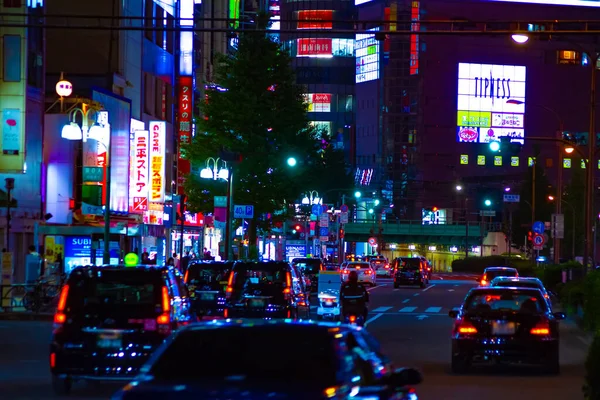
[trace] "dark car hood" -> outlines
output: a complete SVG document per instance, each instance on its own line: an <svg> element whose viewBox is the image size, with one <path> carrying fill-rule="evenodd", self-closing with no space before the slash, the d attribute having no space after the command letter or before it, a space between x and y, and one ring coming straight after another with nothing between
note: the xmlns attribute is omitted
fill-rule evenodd
<svg viewBox="0 0 600 400"><path fill-rule="evenodd" d="M195 400L199 399L208 400L262 400L267 399L280 400L296 400L313 399L317 400L323 398L320 390L311 390L298 386L291 385L286 387L280 385L276 388L267 383L263 385L244 385L209 383L202 384L198 383L189 384L181 383L163 384L156 382L143 382L134 386L130 386L116 394L112 399L135 400L171 400Z"/></svg>

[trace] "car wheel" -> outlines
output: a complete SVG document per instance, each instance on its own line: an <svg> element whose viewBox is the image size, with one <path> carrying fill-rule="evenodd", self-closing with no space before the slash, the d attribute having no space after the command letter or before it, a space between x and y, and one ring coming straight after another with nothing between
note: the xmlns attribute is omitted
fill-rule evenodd
<svg viewBox="0 0 600 400"><path fill-rule="evenodd" d="M68 377L63 378L56 376L52 376L52 386L55 394L59 395L70 395L72 388L72 379Z"/></svg>
<svg viewBox="0 0 600 400"><path fill-rule="evenodd" d="M560 374L560 365L558 352L555 354L550 356L546 362L544 366L544 371L548 374L552 375L556 375Z"/></svg>
<svg viewBox="0 0 600 400"><path fill-rule="evenodd" d="M467 372L470 366L470 360L468 357L458 354L460 355L453 355L451 361L451 369L452 373L457 374L463 374Z"/></svg>

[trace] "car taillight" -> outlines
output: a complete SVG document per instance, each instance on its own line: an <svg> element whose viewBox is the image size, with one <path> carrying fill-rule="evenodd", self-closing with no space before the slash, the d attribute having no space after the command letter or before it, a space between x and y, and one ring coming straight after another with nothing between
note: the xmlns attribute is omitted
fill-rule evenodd
<svg viewBox="0 0 600 400"><path fill-rule="evenodd" d="M343 270L342 272L343 274L347 274L350 272L347 270Z"/></svg>
<svg viewBox="0 0 600 400"><path fill-rule="evenodd" d="M372 273L371 270L366 270L365 273L366 274L368 275Z"/></svg>
<svg viewBox="0 0 600 400"><path fill-rule="evenodd" d="M478 331L477 330L470 322L462 320L459 320L456 324L455 331L460 335L472 335L477 333Z"/></svg>
<svg viewBox="0 0 600 400"><path fill-rule="evenodd" d="M60 294L56 313L54 316L54 320L55 328L61 325L66 322L66 314L64 313L66 306L67 298L69 290L69 285L65 285L62 289Z"/></svg>
<svg viewBox="0 0 600 400"><path fill-rule="evenodd" d="M290 300L291 296L291 291L292 281L291 274L288 270L288 272L286 272L286 286L283 290L283 292L285 300Z"/></svg>
<svg viewBox="0 0 600 400"><path fill-rule="evenodd" d="M50 368L55 368L56 366L56 353L51 353L50 356Z"/></svg>
<svg viewBox="0 0 600 400"><path fill-rule="evenodd" d="M547 294L548 293L544 294L544 298L548 299L551 297Z"/></svg>
<svg viewBox="0 0 600 400"><path fill-rule="evenodd" d="M157 317L158 329L160 333L170 334L171 329L170 325L171 321L170 312L170 300L167 287L163 285L162 290L161 304L162 306L162 314Z"/></svg>
<svg viewBox="0 0 600 400"><path fill-rule="evenodd" d="M185 274L184 275L184 281L187 285L188 281L188 278L189 270L186 270Z"/></svg>
<svg viewBox="0 0 600 400"><path fill-rule="evenodd" d="M233 284L234 274L232 270L229 275L228 284L227 283L226 294L226 298L231 298L233 291Z"/></svg>
<svg viewBox="0 0 600 400"><path fill-rule="evenodd" d="M548 322L544 321L539 323L530 330L530 334L538 336L545 336L550 335L550 327Z"/></svg>
<svg viewBox="0 0 600 400"><path fill-rule="evenodd" d="M351 323L355 323L356 321L356 316L352 315L349 318L349 322Z"/></svg>
<svg viewBox="0 0 600 400"><path fill-rule="evenodd" d="M484 279L482 279L480 283L481 286L485 286L487 285L487 281Z"/></svg>
<svg viewBox="0 0 600 400"><path fill-rule="evenodd" d="M388 269L391 267L389 265L384 265L386 266L383 268Z"/></svg>

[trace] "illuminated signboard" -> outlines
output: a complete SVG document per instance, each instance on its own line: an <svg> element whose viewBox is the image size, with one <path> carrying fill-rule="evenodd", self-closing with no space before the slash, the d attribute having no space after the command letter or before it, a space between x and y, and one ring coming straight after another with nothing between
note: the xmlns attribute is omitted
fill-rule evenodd
<svg viewBox="0 0 600 400"><path fill-rule="evenodd" d="M501 137L508 136L523 144L524 132L525 97L526 89L526 66L459 63L458 68L457 134L457 141L461 142L486 143L493 141L499 141Z"/></svg>
<svg viewBox="0 0 600 400"><path fill-rule="evenodd" d="M183 158L181 151L181 146L184 146L190 143L192 132L192 113L193 99L192 95L193 91L193 78L190 76L183 76L179 78L179 91L178 102L179 106L178 119L178 131L180 150L178 154L178 169L177 188L178 194L184 194L184 188L185 178L191 171L191 166L189 161Z"/></svg>
<svg viewBox="0 0 600 400"><path fill-rule="evenodd" d="M278 0L269 0L268 10L269 10L271 25L269 26L269 30L280 30L280 1Z"/></svg>
<svg viewBox="0 0 600 400"><path fill-rule="evenodd" d="M380 43L376 39L374 34L357 34L355 43L356 65L356 83L361 83L379 79L379 69ZM380 28L375 28L370 31L378 31Z"/></svg>
<svg viewBox="0 0 600 400"><path fill-rule="evenodd" d="M535 4L554 5L578 6L589 7L600 7L600 1L596 0L487 0L490 1L502 2L523 3Z"/></svg>
<svg viewBox="0 0 600 400"><path fill-rule="evenodd" d="M163 203L165 196L165 153L166 131L166 123L162 121L153 121L149 123L150 141L150 196L149 201L155 203Z"/></svg>
<svg viewBox="0 0 600 400"><path fill-rule="evenodd" d="M132 155L130 162L132 174L130 178L130 188L129 192L131 200L130 203L130 213L139 213L148 210L148 197L149 175L150 170L149 165L149 131L137 131L133 133L133 139L131 143Z"/></svg>
<svg viewBox="0 0 600 400"><path fill-rule="evenodd" d="M316 93L314 94L306 94L306 100L308 104L308 112L331 112L331 101L332 95L324 93Z"/></svg>
<svg viewBox="0 0 600 400"><path fill-rule="evenodd" d="M303 10L298 12L298 22L297 29L333 29L332 19L333 20L333 10Z"/></svg>
<svg viewBox="0 0 600 400"><path fill-rule="evenodd" d="M355 0L355 6L367 3L372 1L374 0Z"/></svg>
<svg viewBox="0 0 600 400"><path fill-rule="evenodd" d="M153 225L164 225L164 208L165 208L163 204L150 203L148 211L144 211L143 220L144 224Z"/></svg>
<svg viewBox="0 0 600 400"><path fill-rule="evenodd" d="M27 6L30 8L43 8L44 6L44 0L27 0Z"/></svg>
<svg viewBox="0 0 600 400"><path fill-rule="evenodd" d="M410 39L410 62L409 69L410 75L414 75L418 74L419 62L419 35L411 34ZM412 1L411 8L411 32L418 32L420 29L420 1Z"/></svg>
<svg viewBox="0 0 600 400"><path fill-rule="evenodd" d="M106 170L109 160L108 152L111 135L110 125L108 123L108 112L100 110L97 114L97 122L99 129L92 129L85 133L83 144L83 165L82 204L81 211L83 215L104 215L102 205L105 205Z"/></svg>
<svg viewBox="0 0 600 400"><path fill-rule="evenodd" d="M327 58L332 57L332 38L302 38L297 40L297 57L322 57Z"/></svg>

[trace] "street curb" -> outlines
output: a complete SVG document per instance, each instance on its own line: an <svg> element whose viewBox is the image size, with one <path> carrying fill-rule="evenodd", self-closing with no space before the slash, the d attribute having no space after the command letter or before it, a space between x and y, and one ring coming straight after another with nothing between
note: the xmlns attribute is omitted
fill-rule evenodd
<svg viewBox="0 0 600 400"><path fill-rule="evenodd" d="M49 313L38 313L18 312L14 312L10 313L6 312L4 313L0 313L0 320L17 321L53 321L53 314Z"/></svg>

